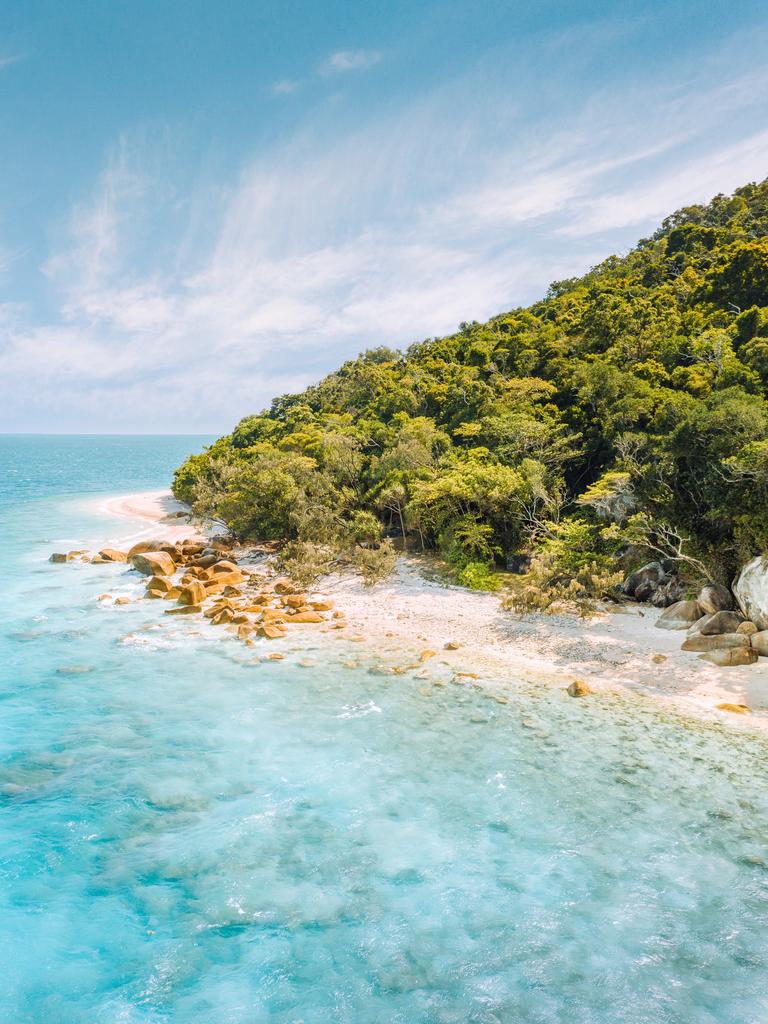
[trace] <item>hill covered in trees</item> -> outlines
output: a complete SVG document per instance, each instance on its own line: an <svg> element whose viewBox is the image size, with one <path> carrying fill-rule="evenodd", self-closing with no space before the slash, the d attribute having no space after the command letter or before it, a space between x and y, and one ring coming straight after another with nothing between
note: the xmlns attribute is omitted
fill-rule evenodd
<svg viewBox="0 0 768 1024"><path fill-rule="evenodd" d="M609 592L624 571L654 552L678 560L690 578L706 576L727 582L747 558L768 548L768 180L674 213L624 257L611 257L581 277L553 283L543 300L478 323L464 323L455 334L414 344L404 354L384 347L365 352L301 393L276 398L268 410L247 417L203 454L190 457L176 472L173 492L200 514L218 517L240 538L281 541L285 566L308 579L346 560L373 578L391 563L391 537L411 549L437 550L453 567L460 582L477 587L498 585L494 567L530 564L525 601L545 604L555 596Z"/></svg>

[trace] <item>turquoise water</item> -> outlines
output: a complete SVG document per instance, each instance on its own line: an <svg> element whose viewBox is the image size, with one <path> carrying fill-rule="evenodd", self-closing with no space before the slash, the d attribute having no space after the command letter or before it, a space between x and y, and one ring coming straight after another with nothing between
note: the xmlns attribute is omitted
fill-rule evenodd
<svg viewBox="0 0 768 1024"><path fill-rule="evenodd" d="M157 602L105 607L94 600L100 592L138 594L141 585L122 566L49 565L49 551L117 538L141 525L103 517L85 498L165 486L173 466L204 438L0 438L3 582L0 617L0 1021L18 1024L133 1022L422 1024L764 1024L768 1010L768 802L765 743L747 733L688 723L639 699L570 700L561 691L514 684L504 705L474 687L371 674L371 655L358 645L325 647L289 652L284 663L254 663L255 652L192 620L165 619ZM361 667L343 668L352 647Z"/></svg>

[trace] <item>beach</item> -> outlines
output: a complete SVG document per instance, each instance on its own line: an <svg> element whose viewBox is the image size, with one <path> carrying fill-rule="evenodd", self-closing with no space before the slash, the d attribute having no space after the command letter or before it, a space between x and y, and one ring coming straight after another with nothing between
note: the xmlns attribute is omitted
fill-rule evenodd
<svg viewBox="0 0 768 1024"><path fill-rule="evenodd" d="M429 560L418 556L401 557L391 578L369 589L355 576L330 577L317 591L332 596L348 625L344 631L320 630L330 639L342 641L353 637L376 652L384 666L397 671L404 664L412 666L424 651L434 652L433 667L443 666L466 674L465 678L524 680L566 687L579 678L595 691L620 690L639 692L686 713L723 720L735 725L768 730L768 658L750 666L716 667L679 648L686 633L654 628L662 609L632 603L607 609L587 620L568 615L518 615L502 608L497 595L472 591L434 579ZM117 496L99 504L100 511L122 518L145 521L146 526L130 535L130 541L149 537L174 541L202 536L198 527L175 516L185 509L167 490ZM751 713L742 715L716 708L720 704L746 705ZM237 556L246 565L248 545Z"/></svg>

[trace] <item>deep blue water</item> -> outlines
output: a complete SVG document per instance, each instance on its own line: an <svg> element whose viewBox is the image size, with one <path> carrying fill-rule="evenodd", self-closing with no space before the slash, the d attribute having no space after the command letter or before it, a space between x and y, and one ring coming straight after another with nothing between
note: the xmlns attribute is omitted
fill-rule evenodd
<svg viewBox="0 0 768 1024"><path fill-rule="evenodd" d="M159 601L105 607L98 593L138 594L142 586L124 566L50 565L49 551L117 539L141 526L105 517L93 507L92 496L167 486L173 466L205 442L200 438L5 438L0 438L3 583L0 596L0 1021L19 1024L342 1022L376 1024L764 1024L768 1013L768 807L766 743L744 732L686 721L639 698L568 699L561 691L507 679L507 705L434 669L434 682L370 674L374 652L316 638L309 652L289 641L284 663L256 663L258 652L197 621L163 618Z"/></svg>

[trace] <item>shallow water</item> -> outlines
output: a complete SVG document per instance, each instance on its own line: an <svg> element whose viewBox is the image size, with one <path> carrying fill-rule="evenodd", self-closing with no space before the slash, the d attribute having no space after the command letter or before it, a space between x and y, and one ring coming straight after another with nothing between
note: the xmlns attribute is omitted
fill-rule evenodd
<svg viewBox="0 0 768 1024"><path fill-rule="evenodd" d="M509 679L505 705L477 687L371 674L373 655L357 645L325 647L317 635L280 663L253 662L258 653L197 622L163 619L158 602L103 608L95 595L142 589L125 567L47 564L49 551L117 537L135 525L101 517L83 505L85 495L163 487L174 464L201 439L120 439L0 441L0 463L18 471L2 474L5 581L0 606L0 1020L16 1024L80 1022L266 1022L620 1024L763 1024L768 1008L768 798L765 785L766 743L748 733L686 721L638 698L575 699ZM352 653L360 667L343 668Z"/></svg>

